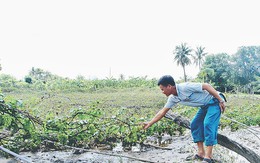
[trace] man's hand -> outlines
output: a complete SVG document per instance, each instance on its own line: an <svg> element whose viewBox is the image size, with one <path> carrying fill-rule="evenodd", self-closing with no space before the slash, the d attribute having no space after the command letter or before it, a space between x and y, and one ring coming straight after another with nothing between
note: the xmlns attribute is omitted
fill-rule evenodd
<svg viewBox="0 0 260 163"><path fill-rule="evenodd" d="M143 125L143 129L146 129L150 127L151 126L149 122L145 122L141 125Z"/></svg>
<svg viewBox="0 0 260 163"><path fill-rule="evenodd" d="M164 108L160 110L150 122L144 122L143 125L143 129L147 129L148 128L158 121L164 117L166 113L171 109L169 108Z"/></svg>
<svg viewBox="0 0 260 163"><path fill-rule="evenodd" d="M220 108L222 113L224 113L225 109L225 101L221 101L219 104Z"/></svg>

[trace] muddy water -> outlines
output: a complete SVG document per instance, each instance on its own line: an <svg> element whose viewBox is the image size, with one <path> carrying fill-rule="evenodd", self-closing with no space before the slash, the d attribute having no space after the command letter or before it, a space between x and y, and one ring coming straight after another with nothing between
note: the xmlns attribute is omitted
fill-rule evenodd
<svg viewBox="0 0 260 163"><path fill-rule="evenodd" d="M185 162L197 162L187 159L196 153L196 145L192 141L189 130L184 136L177 136L171 137L167 135L164 136L161 143L167 148L165 149L156 148L159 144L157 138L151 137L147 139L146 144L152 144L153 146L140 147L138 145L132 148L133 149L125 152L120 143L112 150L95 150L105 153L112 154L116 154L117 156L105 155L92 152L86 152L79 154L73 154L76 152L74 150L60 151L40 152L34 153L22 153L20 154L30 158L32 162L39 163L138 163L143 161L138 160L125 157L123 156L128 156L137 158L145 160L149 160L152 162L176 163ZM260 139L259 141L260 133L260 128L255 126L254 131L249 131L244 129L236 132L232 132L227 129L220 131L220 133L226 135L231 139L236 141L244 145L253 150L257 153L260 153ZM228 162L245 163L249 162L241 156L217 144L214 149L214 153L213 158L217 160L217 162ZM14 163L21 162L13 159L0 159L0 163ZM259 135L257 137L254 135ZM118 156L119 155L123 157Z"/></svg>

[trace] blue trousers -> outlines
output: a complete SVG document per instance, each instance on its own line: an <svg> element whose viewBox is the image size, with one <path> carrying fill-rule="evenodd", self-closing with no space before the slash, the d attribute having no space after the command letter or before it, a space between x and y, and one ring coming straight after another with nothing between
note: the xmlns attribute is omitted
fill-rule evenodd
<svg viewBox="0 0 260 163"><path fill-rule="evenodd" d="M212 146L216 144L217 144L217 135L218 127L220 119L221 114L221 110L218 102L217 99L212 99L208 104L206 107L201 107L193 119L191 123L191 131L193 139L193 140L195 143L200 142L205 142L203 143L207 146Z"/></svg>

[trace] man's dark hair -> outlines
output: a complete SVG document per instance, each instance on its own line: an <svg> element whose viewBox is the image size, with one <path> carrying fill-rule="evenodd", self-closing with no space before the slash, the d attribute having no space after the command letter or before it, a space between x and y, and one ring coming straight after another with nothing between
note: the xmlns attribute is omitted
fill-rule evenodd
<svg viewBox="0 0 260 163"><path fill-rule="evenodd" d="M170 84L170 85L175 86L175 82L172 76L169 75L165 75L161 77L158 81L158 86L161 85L166 86Z"/></svg>

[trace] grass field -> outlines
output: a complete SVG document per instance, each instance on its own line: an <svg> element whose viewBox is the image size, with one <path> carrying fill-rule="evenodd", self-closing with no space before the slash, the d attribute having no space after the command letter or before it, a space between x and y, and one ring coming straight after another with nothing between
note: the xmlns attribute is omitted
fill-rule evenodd
<svg viewBox="0 0 260 163"><path fill-rule="evenodd" d="M13 93L15 92L6 93L7 98L13 98L22 100L26 110L33 114L43 118L43 120L46 113L51 113L62 116L68 114L71 108L79 108L87 109L90 105L94 103L106 114L110 116L116 111L122 109L127 110L138 117L151 117L163 107L167 99L167 97L161 93L158 88L125 88L123 89L104 89L96 91L83 93L84 92L64 92L66 93L58 92L25 92ZM247 125L260 125L260 95L236 94L226 94L228 102L226 103L227 107L224 115ZM198 109L179 105L172 111L191 119ZM231 124L232 123L224 120L225 123ZM224 124L225 127L228 124Z"/></svg>

